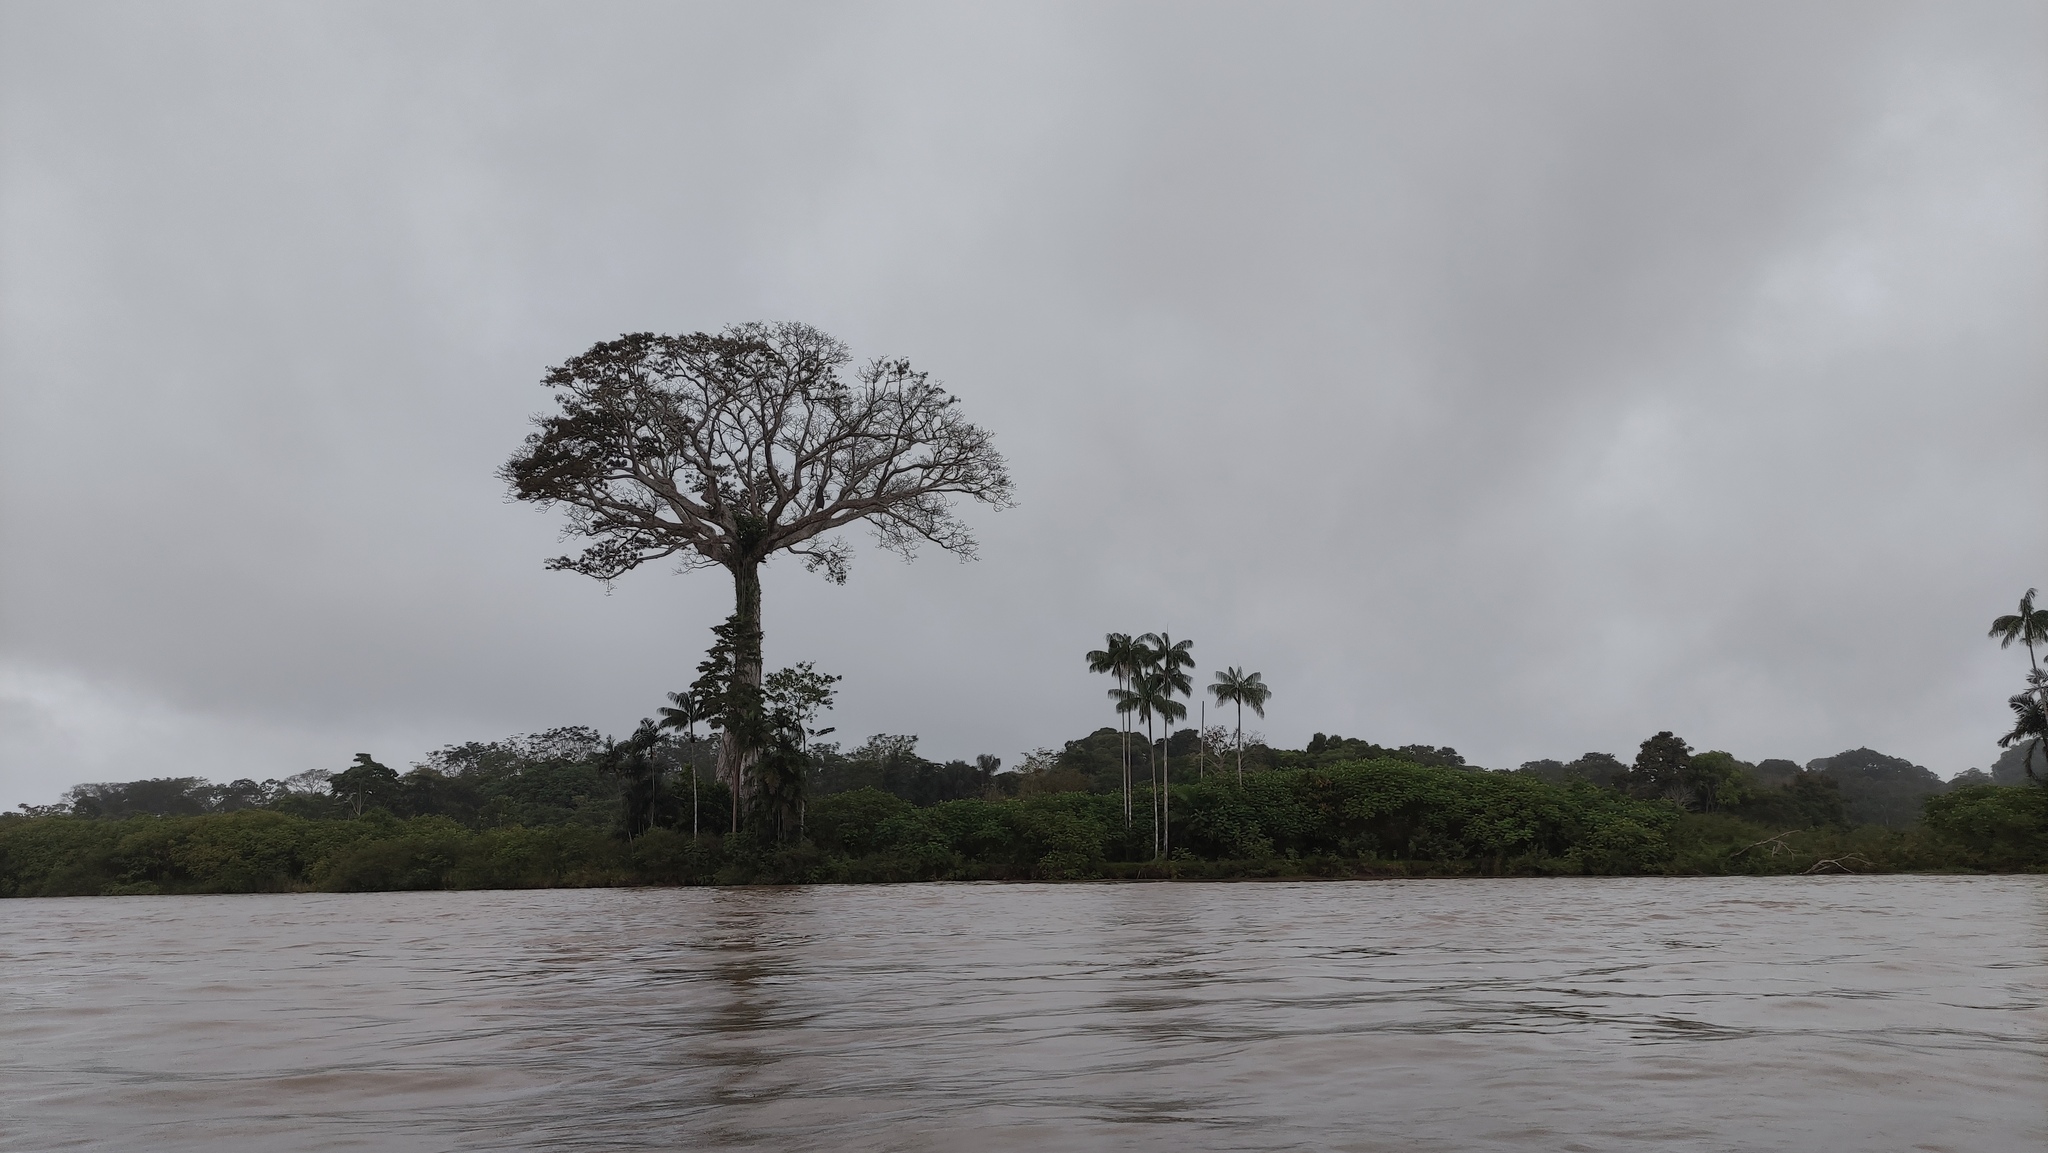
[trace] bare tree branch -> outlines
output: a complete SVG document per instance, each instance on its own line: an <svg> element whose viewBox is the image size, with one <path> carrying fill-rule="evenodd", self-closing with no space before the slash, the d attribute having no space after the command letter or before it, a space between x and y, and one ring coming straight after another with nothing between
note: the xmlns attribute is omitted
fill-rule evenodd
<svg viewBox="0 0 2048 1153"><path fill-rule="evenodd" d="M647 561L683 552L724 567L760 563L776 551L792 551L834 581L844 581L852 549L843 542L809 543L860 520L868 521L880 546L909 557L922 542L971 557L975 542L953 507L961 496L1001 509L1012 504L1010 479L988 433L959 416L956 399L905 360L874 360L841 377L851 358L841 343L806 324L753 324L682 336L635 334L601 344L549 372L544 383L556 391L558 411L538 417L522 449L499 472L518 499L570 507L569 533L589 541L580 556L555 558L551 566L610 580ZM743 541L741 523L757 526Z"/></svg>

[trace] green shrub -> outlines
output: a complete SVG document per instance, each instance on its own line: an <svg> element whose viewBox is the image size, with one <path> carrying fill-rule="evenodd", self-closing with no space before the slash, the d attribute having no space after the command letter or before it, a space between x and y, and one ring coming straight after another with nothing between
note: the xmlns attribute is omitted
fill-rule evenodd
<svg viewBox="0 0 2048 1153"><path fill-rule="evenodd" d="M806 831L813 841L828 852L858 858L878 852L884 847L878 838L881 827L888 819L915 811L910 802L880 789L869 787L822 797L808 804L805 819Z"/></svg>
<svg viewBox="0 0 2048 1153"><path fill-rule="evenodd" d="M1964 860L1977 867L2003 870L2048 868L2048 788L2033 785L2017 786L1981 785L1927 798L1923 823L1936 840L1960 853Z"/></svg>

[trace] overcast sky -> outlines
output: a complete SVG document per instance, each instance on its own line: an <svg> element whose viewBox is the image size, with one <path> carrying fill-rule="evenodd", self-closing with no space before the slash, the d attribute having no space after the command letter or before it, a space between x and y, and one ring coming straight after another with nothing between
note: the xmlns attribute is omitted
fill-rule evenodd
<svg viewBox="0 0 2048 1153"><path fill-rule="evenodd" d="M1081 654L1111 630L1191 636L1201 677L1230 663L1262 671L1277 690L1261 731L1296 747L1313 732L1454 746L1484 766L1634 748L1658 729L1747 758L1814 758L1864 744L1951 773L1990 763L2025 661L1983 635L2048 568L2048 7L2035 4L934 4L90 4L69 0L0 7L0 801L49 802L73 782L166 775L279 777L367 752L400 766L443 744L580 723L619 733L685 683L732 595L721 574L649 567L614 587L544 569L562 519L507 500L493 472L545 404L544 369L622 331L702 331L749 319L799 319L941 377L1010 459L1021 507L965 510L983 545L978 563L862 551L843 589L784 559L765 576L767 657L845 674L839 734L918 733L927 756L1019 755L1113 721Z"/></svg>

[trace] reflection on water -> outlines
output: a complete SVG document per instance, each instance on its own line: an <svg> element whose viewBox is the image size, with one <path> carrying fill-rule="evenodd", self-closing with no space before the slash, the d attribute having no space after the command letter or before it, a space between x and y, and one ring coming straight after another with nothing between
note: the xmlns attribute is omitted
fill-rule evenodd
<svg viewBox="0 0 2048 1153"><path fill-rule="evenodd" d="M0 1144L8 1148L286 1149L627 1148L893 1149L1772 1150L2022 1150L2048 1148L2048 877L1430 881L1304 884L996 885L83 899L0 902Z"/></svg>

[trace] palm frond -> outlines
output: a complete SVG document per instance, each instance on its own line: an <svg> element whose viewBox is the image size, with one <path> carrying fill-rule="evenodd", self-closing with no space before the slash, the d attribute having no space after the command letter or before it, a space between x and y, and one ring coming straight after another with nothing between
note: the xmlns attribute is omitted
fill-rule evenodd
<svg viewBox="0 0 2048 1153"><path fill-rule="evenodd" d="M1215 674L1215 682L1208 687L1219 704L1240 704L1251 709L1260 717L1264 716L1264 706L1273 693L1271 687L1263 682L1262 674L1258 672L1244 673L1240 667L1234 666Z"/></svg>
<svg viewBox="0 0 2048 1153"><path fill-rule="evenodd" d="M673 704L659 708L656 712L660 718L657 727L662 729L685 730L706 719L706 711L701 701L693 695L682 692L670 692L665 695Z"/></svg>
<svg viewBox="0 0 2048 1153"><path fill-rule="evenodd" d="M1127 663L1130 640L1127 634L1109 633L1105 635L1104 648L1087 652L1085 658L1091 672L1121 675L1121 666Z"/></svg>
<svg viewBox="0 0 2048 1153"><path fill-rule="evenodd" d="M2014 728L1996 742L2002 749L2032 738L2048 738L2048 709L2044 707L2037 694L2030 692L2012 696L2008 702L2015 719Z"/></svg>
<svg viewBox="0 0 2048 1153"><path fill-rule="evenodd" d="M2034 608L2034 602L2039 590L2030 587L2021 599L2016 613L1999 616L1992 623L1987 637L2000 640L2002 649L2015 643L2020 643L2030 647L2048 642L2048 608Z"/></svg>

